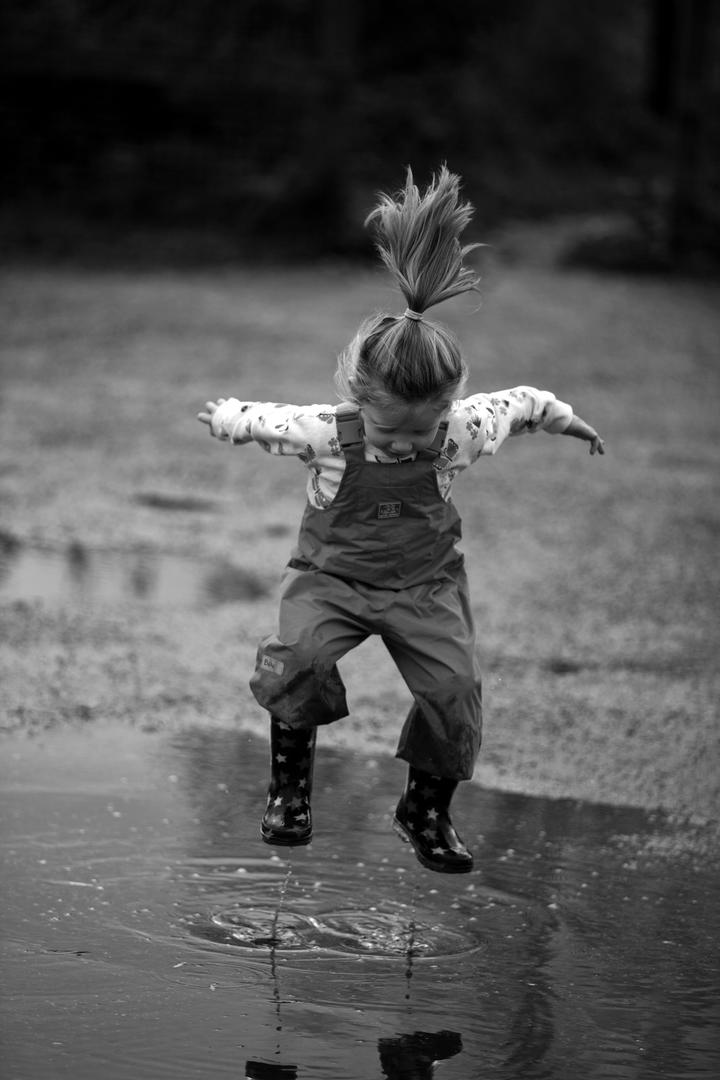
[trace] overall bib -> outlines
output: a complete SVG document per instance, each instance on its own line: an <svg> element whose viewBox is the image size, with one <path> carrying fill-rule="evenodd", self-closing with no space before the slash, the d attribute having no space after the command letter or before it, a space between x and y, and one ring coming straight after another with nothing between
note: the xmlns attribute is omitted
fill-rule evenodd
<svg viewBox="0 0 720 1080"><path fill-rule="evenodd" d="M399 740L397 756L416 768L438 776L462 780L471 778L481 739L481 679L475 651L475 634L462 556L455 546L462 533L457 509L440 495L434 463L442 447L448 425L441 425L434 444L410 462L383 464L365 461L362 424L358 409L346 405L337 409L337 435L346 459L345 471L331 507L322 511L307 504L295 550L283 578L278 633L261 641L250 687L259 703L275 717L296 728L312 728L348 715L344 686L336 662L372 634L380 635L414 698Z"/></svg>

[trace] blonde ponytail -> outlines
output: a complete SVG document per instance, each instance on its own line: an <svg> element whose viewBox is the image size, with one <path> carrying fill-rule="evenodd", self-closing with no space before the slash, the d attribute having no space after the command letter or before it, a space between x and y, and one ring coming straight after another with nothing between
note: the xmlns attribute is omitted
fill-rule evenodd
<svg viewBox="0 0 720 1080"><path fill-rule="evenodd" d="M444 327L423 317L429 308L462 293L477 290L479 279L464 263L464 257L479 244L461 246L460 237L472 217L472 206L460 199L460 179L443 165L424 193L420 193L408 168L405 186L395 197L383 195L365 222L374 228L376 245L382 261L402 293L408 308L400 315L378 314L365 321L338 361L336 382L342 398L361 404L371 400L394 398L415 402L458 396L468 374L455 336Z"/></svg>
<svg viewBox="0 0 720 1080"><path fill-rule="evenodd" d="M365 224L374 226L380 258L399 286L409 310L415 313L423 313L431 307L460 294L477 289L478 278L463 262L465 255L481 245L475 244L461 246L460 237L472 218L473 209L470 203L460 201L460 179L443 165L422 196L408 167L405 186L394 198L382 193L378 206L367 216Z"/></svg>

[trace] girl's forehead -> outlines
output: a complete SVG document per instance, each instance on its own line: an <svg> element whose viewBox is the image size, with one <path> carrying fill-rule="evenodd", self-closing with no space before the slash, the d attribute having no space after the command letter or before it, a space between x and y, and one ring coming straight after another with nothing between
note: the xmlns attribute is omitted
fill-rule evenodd
<svg viewBox="0 0 720 1080"><path fill-rule="evenodd" d="M372 423L381 426L394 426L399 427L408 425L428 426L439 420L451 402L439 401L415 403L397 402L397 403L381 404L367 403L362 406L362 414Z"/></svg>

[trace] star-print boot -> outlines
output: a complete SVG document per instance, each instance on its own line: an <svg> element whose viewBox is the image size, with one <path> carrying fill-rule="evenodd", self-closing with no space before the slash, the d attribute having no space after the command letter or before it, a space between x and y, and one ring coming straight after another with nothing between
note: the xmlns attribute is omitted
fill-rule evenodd
<svg viewBox="0 0 720 1080"><path fill-rule="evenodd" d="M309 843L312 835L312 822L310 805L316 737L316 729L296 729L271 716L271 777L268 792L267 808L261 823L261 836L265 842L272 845L295 846Z"/></svg>
<svg viewBox="0 0 720 1080"><path fill-rule="evenodd" d="M464 873L473 870L473 857L455 831L449 816L449 806L458 781L428 774L410 766L406 786L396 809L393 825L403 840L410 842L420 863L428 869L446 873Z"/></svg>

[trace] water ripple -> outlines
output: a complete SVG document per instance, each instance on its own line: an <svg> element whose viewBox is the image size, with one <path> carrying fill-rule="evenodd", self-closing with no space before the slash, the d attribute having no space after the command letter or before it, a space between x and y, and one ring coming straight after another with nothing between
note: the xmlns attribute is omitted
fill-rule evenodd
<svg viewBox="0 0 720 1080"><path fill-rule="evenodd" d="M468 954L482 945L480 936L467 927L443 925L432 912L411 910L406 904L385 902L370 909L347 908L310 914L289 910L278 913L274 907L238 906L213 914L209 921L200 921L190 926L190 934L218 943L249 949L273 949L330 954L347 954L380 957L408 956L442 958L458 953Z"/></svg>
<svg viewBox="0 0 720 1080"><path fill-rule="evenodd" d="M321 864L305 856L300 874L274 856L269 859L246 860L241 866L221 859L194 859L186 866L190 877L203 897L203 912L191 913L186 920L187 932L196 943L229 946L242 951L269 950L315 957L335 955L373 957L440 958L471 954L484 946L489 936L507 932L536 905L526 898L472 884L429 880L426 875L409 880L402 873L377 879L375 869ZM534 922L555 920L550 912L540 909L532 912Z"/></svg>

